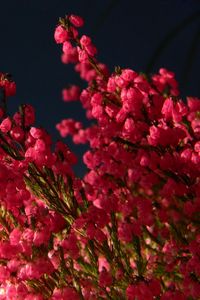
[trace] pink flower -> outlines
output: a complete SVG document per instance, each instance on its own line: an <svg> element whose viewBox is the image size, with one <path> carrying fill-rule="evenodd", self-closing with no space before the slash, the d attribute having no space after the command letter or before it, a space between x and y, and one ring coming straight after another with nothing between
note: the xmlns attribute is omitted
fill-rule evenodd
<svg viewBox="0 0 200 300"><path fill-rule="evenodd" d="M73 48L72 44L68 41L66 41L63 43L63 47L62 48L64 53L67 54L71 52Z"/></svg>
<svg viewBox="0 0 200 300"><path fill-rule="evenodd" d="M85 50L83 50L78 47L77 49L78 51L78 57L80 62L83 63L87 62L89 57L88 52Z"/></svg>
<svg viewBox="0 0 200 300"><path fill-rule="evenodd" d="M13 139L19 142L21 142L23 140L24 136L24 132L22 128L18 126L16 126L12 128L10 132L11 135Z"/></svg>
<svg viewBox="0 0 200 300"><path fill-rule="evenodd" d="M110 266L106 258L101 256L101 258L100 256L98 260L99 268L99 272L101 272L105 269L108 273L110 270Z"/></svg>
<svg viewBox="0 0 200 300"><path fill-rule="evenodd" d="M65 28L62 26L60 25L56 27L54 34L54 38L57 44L58 43L63 43L67 40L69 39L69 34Z"/></svg>
<svg viewBox="0 0 200 300"><path fill-rule="evenodd" d="M52 296L51 300L64 300L68 299L79 300L80 298L76 292L73 288L66 287L62 289L55 289Z"/></svg>
<svg viewBox="0 0 200 300"><path fill-rule="evenodd" d="M171 98L167 98L164 103L162 109L162 111L161 111L164 116L166 119L167 120L171 119L172 118L173 108L174 110L173 100Z"/></svg>
<svg viewBox="0 0 200 300"><path fill-rule="evenodd" d="M130 69L123 69L122 72L121 76L124 80L128 82L132 82L138 75L136 72Z"/></svg>
<svg viewBox="0 0 200 300"><path fill-rule="evenodd" d="M111 285L112 283L112 277L110 273L104 268L103 269L100 273L99 276L99 286L102 287L107 287Z"/></svg>
<svg viewBox="0 0 200 300"><path fill-rule="evenodd" d="M10 78L5 74L0 73L0 88L3 88L6 97L13 96L16 94L16 83L14 81L10 80Z"/></svg>
<svg viewBox="0 0 200 300"><path fill-rule="evenodd" d="M84 25L84 21L82 17L75 15L73 15L73 14L69 16L69 19L72 24L76 27L82 27Z"/></svg>
<svg viewBox="0 0 200 300"><path fill-rule="evenodd" d="M65 102L79 100L80 94L80 88L78 86L74 85L73 85L69 88L67 88L63 89L62 93L62 97Z"/></svg>
<svg viewBox="0 0 200 300"><path fill-rule="evenodd" d="M10 273L7 267L3 266L0 266L0 283L4 282L8 280L9 280L10 274Z"/></svg>
<svg viewBox="0 0 200 300"><path fill-rule="evenodd" d="M11 245L18 245L22 234L20 230L17 228L15 228L10 234L9 238L10 240Z"/></svg>
<svg viewBox="0 0 200 300"><path fill-rule="evenodd" d="M91 43L91 38L85 35L84 35L80 38L80 42L82 46L89 46Z"/></svg>
<svg viewBox="0 0 200 300"><path fill-rule="evenodd" d="M0 130L4 133L6 133L10 131L12 126L12 123L9 117L7 118L6 118L1 122L0 126Z"/></svg>

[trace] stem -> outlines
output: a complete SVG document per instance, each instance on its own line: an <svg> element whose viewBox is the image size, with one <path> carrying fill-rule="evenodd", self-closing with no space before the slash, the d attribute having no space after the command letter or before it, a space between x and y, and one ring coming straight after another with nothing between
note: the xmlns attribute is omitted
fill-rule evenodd
<svg viewBox="0 0 200 300"><path fill-rule="evenodd" d="M143 229L148 236L158 245L162 247L163 246L163 242L159 241L147 228L148 227L144 226Z"/></svg>
<svg viewBox="0 0 200 300"><path fill-rule="evenodd" d="M197 55L198 47L200 39L200 29L199 27L196 33L193 38L192 42L190 46L187 54L187 58L183 72L182 81L182 86L187 87L188 78L191 70L194 63L195 58Z"/></svg>
<svg viewBox="0 0 200 300"><path fill-rule="evenodd" d="M114 212L111 213L111 218L112 228L110 228L110 232L111 238L113 242L113 248L116 253L115 256L117 260L117 262L120 268L129 276L130 274L131 269L129 263L128 265L128 261L125 259L126 264L127 268L127 269L125 268L123 263L122 260L122 255L125 256L122 252L121 245L120 247L120 242L117 235L117 222L116 217Z"/></svg>
<svg viewBox="0 0 200 300"><path fill-rule="evenodd" d="M198 11L186 18L180 23L176 26L166 35L157 48L153 54L151 58L149 63L146 68L146 72L149 73L151 72L156 62L161 55L165 48L168 46L172 39L173 39L183 30L191 23L198 19L200 16L200 11Z"/></svg>
<svg viewBox="0 0 200 300"><path fill-rule="evenodd" d="M105 76L99 68L97 64L92 57L89 57L89 62L91 65L99 75L100 77L101 75L102 79L106 81L106 77Z"/></svg>

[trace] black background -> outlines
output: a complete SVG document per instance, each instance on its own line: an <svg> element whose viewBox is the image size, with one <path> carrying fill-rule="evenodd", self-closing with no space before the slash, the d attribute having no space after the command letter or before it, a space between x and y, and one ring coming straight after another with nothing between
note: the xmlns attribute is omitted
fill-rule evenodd
<svg viewBox="0 0 200 300"><path fill-rule="evenodd" d="M107 64L111 71L117 65L131 68L137 71L149 70L154 73L161 67L165 67L175 72L180 84L181 94L183 98L187 95L198 96L200 92L200 61L199 57L200 49L200 0L142 0L138 1L130 0L20 0L0 1L0 72L10 72L17 83L17 96L9 99L9 106L10 112L15 111L20 103L31 103L36 109L37 125L44 127L51 133L54 141L60 138L55 126L61 119L71 117L86 122L84 113L78 103L65 104L61 99L61 88L68 83L82 84L78 76L73 70L73 66L63 65L60 60L61 51L60 46L55 44L53 37L58 18L71 13L78 14L84 17L85 25L81 32L91 36L98 49L98 59ZM86 147L73 147L69 139L65 139L72 149L77 153L81 161L81 155ZM151 63L152 57L161 45L163 48L156 57L152 66L148 68ZM79 176L85 172L80 162L76 169Z"/></svg>

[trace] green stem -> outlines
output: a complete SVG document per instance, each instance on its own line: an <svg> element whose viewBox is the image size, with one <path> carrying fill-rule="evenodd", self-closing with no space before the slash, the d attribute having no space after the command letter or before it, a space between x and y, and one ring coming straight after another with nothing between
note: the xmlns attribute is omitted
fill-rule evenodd
<svg viewBox="0 0 200 300"><path fill-rule="evenodd" d="M128 276L130 275L130 271L131 271L130 265L129 265L127 260L125 259L126 265L127 269L125 267L122 260L122 256L125 258L127 258L126 257L122 251L119 239L118 240L117 230L118 226L117 224L117 220L114 212L112 212L111 215L111 220L112 228L110 228L110 233L113 244L113 248L115 252L115 257L117 262L119 266L124 272Z"/></svg>

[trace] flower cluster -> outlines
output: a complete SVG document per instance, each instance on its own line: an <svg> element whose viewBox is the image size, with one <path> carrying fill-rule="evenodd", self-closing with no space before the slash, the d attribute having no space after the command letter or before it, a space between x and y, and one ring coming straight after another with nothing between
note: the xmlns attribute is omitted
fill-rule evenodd
<svg viewBox="0 0 200 300"><path fill-rule="evenodd" d="M8 96L12 96L15 95L16 91L16 85L15 83L11 78L10 74L6 74L0 73L0 89L4 92L6 97Z"/></svg>
<svg viewBox="0 0 200 300"><path fill-rule="evenodd" d="M199 232L200 198L200 100L189 96L186 103L181 100L174 74L163 68L155 75L150 76L127 69L116 67L113 73L109 73L107 67L96 59L97 50L90 37L85 35L79 36L78 28L84 23L80 16L71 15L60 19L54 35L56 42L63 45L62 63L75 63L75 69L87 83L87 87L81 91L79 87L73 85L63 90L63 101L80 100L87 116L91 121L91 125L86 129L80 121L65 119L56 125L62 137L71 135L75 144L89 143L89 150L83 155L83 160L88 169L83 179L76 178L71 166L76 162L76 157L65 144L59 141L53 149L51 139L44 129L34 127L34 109L29 105L22 105L17 113L10 117L5 112L1 115L0 132L0 197L1 201L0 228L0 300L22 299L29 300L103 299L152 300L197 300L200 296L200 236ZM0 84L6 97L13 94L13 89L5 84L3 78Z"/></svg>

